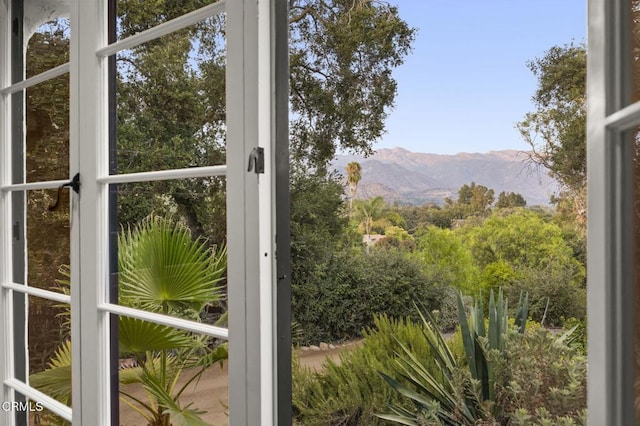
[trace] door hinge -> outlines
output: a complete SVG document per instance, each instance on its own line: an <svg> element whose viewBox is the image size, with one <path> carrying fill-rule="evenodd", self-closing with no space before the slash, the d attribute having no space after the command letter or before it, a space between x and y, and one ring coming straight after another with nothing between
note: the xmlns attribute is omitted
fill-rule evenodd
<svg viewBox="0 0 640 426"><path fill-rule="evenodd" d="M249 156L248 171L254 170L256 174L264 174L264 148L260 147L255 147L251 152Z"/></svg>

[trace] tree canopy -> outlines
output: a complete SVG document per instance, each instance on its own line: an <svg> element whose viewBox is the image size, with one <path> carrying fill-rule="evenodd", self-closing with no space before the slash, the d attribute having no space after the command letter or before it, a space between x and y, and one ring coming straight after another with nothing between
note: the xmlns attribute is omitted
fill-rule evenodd
<svg viewBox="0 0 640 426"><path fill-rule="evenodd" d="M498 208L521 207L526 207L526 201L522 195L518 193L502 191L499 195L495 207Z"/></svg>
<svg viewBox="0 0 640 426"><path fill-rule="evenodd" d="M564 46L555 46L548 50L542 58L537 58L529 62L528 66L538 80L538 86L532 99L536 110L526 114L523 120L517 126L524 139L532 147L531 161L548 169L551 175L563 185L566 195L577 199L576 212L581 216L584 212L584 204L586 180L586 49L584 45L569 44Z"/></svg>
<svg viewBox="0 0 640 426"><path fill-rule="evenodd" d="M393 106L397 85L392 75L392 69L401 65L409 52L416 32L400 18L397 7L383 1L361 0L292 0L290 10L291 33L290 37L291 97L291 153L294 161L304 162L322 170L334 156L337 149L368 155L372 153L372 143L382 136L389 108Z"/></svg>

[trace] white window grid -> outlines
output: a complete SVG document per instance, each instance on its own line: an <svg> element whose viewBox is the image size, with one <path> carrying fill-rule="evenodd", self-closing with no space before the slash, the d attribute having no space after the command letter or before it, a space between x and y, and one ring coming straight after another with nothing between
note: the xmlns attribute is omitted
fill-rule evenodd
<svg viewBox="0 0 640 426"><path fill-rule="evenodd" d="M11 218L11 192L58 188L65 180L11 184L11 130L10 95L70 72L71 102L70 127L70 173L81 172L82 196L73 195L71 241L71 296L12 282L11 220L3 220L0 226L0 321L3 349L0 353L0 378L3 382L2 399L12 401L16 391L75 424L110 425L109 364L109 318L111 314L123 315L223 339L232 338L229 356L229 412L231 425L273 424L275 416L274 289L275 256L272 148L272 76L271 1L219 1L112 44L106 45L106 0L76 1L71 4L71 61L15 84L10 84L11 51L8 43L10 30L8 1L0 4L0 182L0 218ZM228 212L240 212L228 215L228 283L231 333L227 329L108 303L108 231L107 220L108 186L112 184L226 175ZM189 26L221 13L227 13L227 160L228 165L108 175L107 60L109 56ZM72 312L73 368L73 410L15 378L13 367L13 292L70 304ZM265 147L265 173L259 176L248 175L244 169L245 161L254 146ZM8 413L0 414L0 423L10 425L15 419Z"/></svg>

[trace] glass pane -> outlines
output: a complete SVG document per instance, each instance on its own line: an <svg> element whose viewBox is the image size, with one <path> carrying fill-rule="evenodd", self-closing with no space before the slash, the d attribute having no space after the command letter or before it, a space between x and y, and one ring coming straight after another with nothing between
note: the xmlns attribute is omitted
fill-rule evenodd
<svg viewBox="0 0 640 426"><path fill-rule="evenodd" d="M71 406L71 359L70 312L69 305L36 297L28 296L28 303L29 310L28 317L29 382L30 385L67 406ZM53 424L44 421L40 424Z"/></svg>
<svg viewBox="0 0 640 426"><path fill-rule="evenodd" d="M29 357L29 374L32 375L49 369L51 361L56 357L56 353L60 351L64 352L65 342L70 341L70 312L68 304L32 296L28 296L28 335ZM66 403L71 401L60 401Z"/></svg>
<svg viewBox="0 0 640 426"><path fill-rule="evenodd" d="M215 322L225 310L226 253L224 249L226 237L225 182L223 178L192 179L124 184L118 185L118 222L120 226L117 247L112 247L112 252L117 249L118 265L118 302L123 305L210 323Z"/></svg>
<svg viewBox="0 0 640 426"><path fill-rule="evenodd" d="M70 293L69 279L70 251L70 223L69 190L65 189L59 192L55 190L37 190L27 192L27 225L26 229L27 253L27 282L29 286L67 294ZM61 196L55 210L49 210L55 203L58 196Z"/></svg>
<svg viewBox="0 0 640 426"><path fill-rule="evenodd" d="M117 5L117 40L123 39L135 34L141 32L178 17L206 6L217 2L217 0L173 0L158 2L147 2L136 0L118 0Z"/></svg>
<svg viewBox="0 0 640 426"><path fill-rule="evenodd" d="M226 327L226 253L223 248L226 240L225 178L200 178L192 179L122 184L116 186L118 237L117 243L111 246L111 256L117 258L117 272L112 274L114 284L111 291L117 291L117 297L112 296L120 305ZM161 338L172 338L176 332L167 333L168 327L149 328L150 324L121 317L118 335L120 351L119 357L121 394L120 409L120 425L137 425L143 422L140 414L122 401L135 403L129 395L146 402L157 397L145 394L140 383L140 370L127 370L154 357L162 370L176 363L187 363L171 396L190 378L196 374L199 368L191 363L191 355L212 355L221 342L208 338L197 338L181 332L177 333L178 340L189 337L188 344L167 350L154 346L157 340L145 338L159 332ZM210 424L227 424L225 408L227 401L226 372L215 366L206 370L200 380L190 384L178 401L181 406L193 402L193 407L208 411L203 417ZM131 374L138 375L133 379L127 379Z"/></svg>
<svg viewBox="0 0 640 426"><path fill-rule="evenodd" d="M28 182L69 179L69 75L67 74L30 87L26 91L26 165L25 175Z"/></svg>
<svg viewBox="0 0 640 426"><path fill-rule="evenodd" d="M40 18L25 16L24 31L24 36L27 42L26 63L26 77L29 78L68 62L69 58L70 28L70 24L68 18L59 18L51 19L55 12L50 15ZM43 21L48 18L48 22Z"/></svg>
<svg viewBox="0 0 640 426"><path fill-rule="evenodd" d="M117 158L117 173L126 173L225 164L225 87L223 22L217 18L210 18L198 25L190 27L117 54L117 87L116 91L117 125L117 142L111 155Z"/></svg>
<svg viewBox="0 0 640 426"><path fill-rule="evenodd" d="M228 425L227 407L228 403L227 343L205 336L197 335L166 327L150 327L150 323L135 321L121 317L120 322L121 332L120 345L121 349L119 378L121 399L119 411L120 415L119 424L123 426L133 426L152 423L142 415L160 418L164 415L157 408L160 395L164 395L184 410L185 421L180 421L175 414L171 414L171 419L165 423L156 422L152 424L201 424L195 422L196 411L202 412L198 416L208 424L217 425ZM162 342L174 338L176 343L167 345L167 349L161 349L161 344L156 345L156 350L143 350L127 347L128 339L137 333L142 333L145 337L153 336L145 342ZM160 383L164 378L164 384L157 387L154 393L145 392L145 388L154 383ZM154 408L150 409L142 406L142 403ZM123 337L125 328L129 337ZM171 386L172 380L176 380L175 386ZM185 390L178 396L179 392L184 386ZM140 409L144 415L135 410ZM143 372L143 364L147 370Z"/></svg>

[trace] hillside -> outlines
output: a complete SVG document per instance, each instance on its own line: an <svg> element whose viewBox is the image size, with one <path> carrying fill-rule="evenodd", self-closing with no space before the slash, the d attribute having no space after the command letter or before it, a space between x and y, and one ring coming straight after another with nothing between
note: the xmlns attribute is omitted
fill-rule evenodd
<svg viewBox="0 0 640 426"><path fill-rule="evenodd" d="M557 190L557 185L547 174L545 170L536 170L528 166L526 153L514 150L500 151L491 151L485 154L475 153L461 153L454 155L442 155L412 152L401 148L379 149L376 154L367 158L345 155L337 156L332 165L341 175L346 175L345 166L352 161L359 161L362 167L362 179L359 185L357 198L384 197L386 201L417 205L431 202L442 204L445 197L457 198L457 191L462 185L474 182L494 189L496 196L502 191L516 192L522 194L527 201L527 205L548 205L551 194Z"/></svg>

